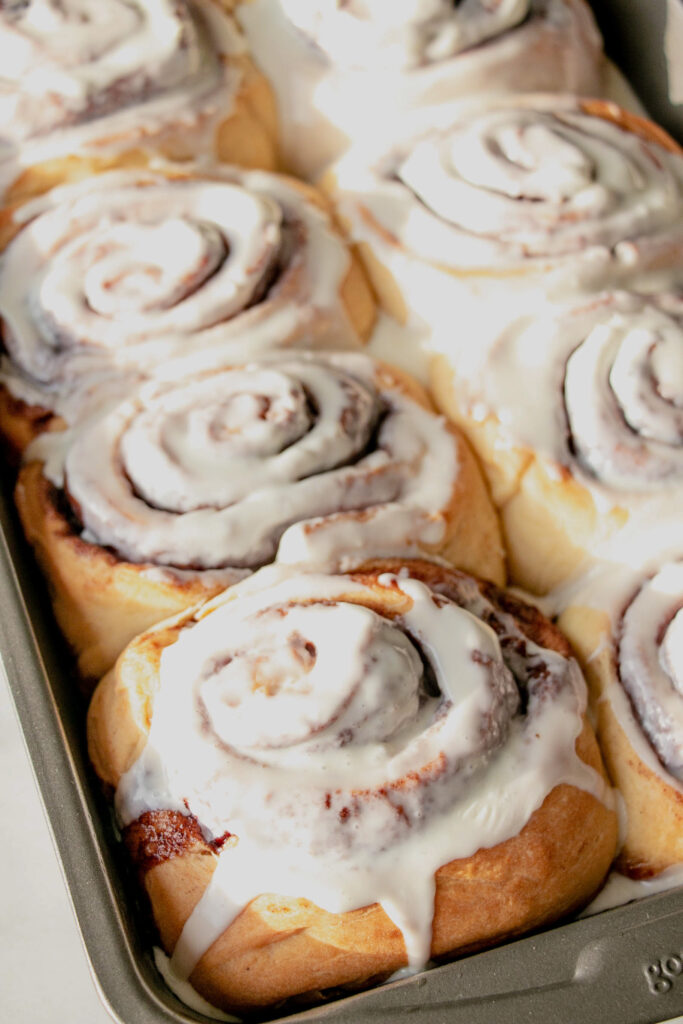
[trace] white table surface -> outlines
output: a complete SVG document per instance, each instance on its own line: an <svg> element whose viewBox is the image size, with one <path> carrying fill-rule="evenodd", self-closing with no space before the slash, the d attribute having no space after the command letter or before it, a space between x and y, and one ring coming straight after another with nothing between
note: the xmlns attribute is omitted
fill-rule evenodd
<svg viewBox="0 0 683 1024"><path fill-rule="evenodd" d="M4 675L0 672L0 777L3 783L0 793L0 812L3 828L0 858L0 1020L11 1024L111 1024L112 1019L104 1007L94 985L26 752Z"/></svg>

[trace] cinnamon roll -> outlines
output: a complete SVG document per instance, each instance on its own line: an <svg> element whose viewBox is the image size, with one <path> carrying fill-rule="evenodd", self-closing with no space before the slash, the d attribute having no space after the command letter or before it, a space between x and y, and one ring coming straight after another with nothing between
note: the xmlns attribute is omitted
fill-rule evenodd
<svg viewBox="0 0 683 1024"><path fill-rule="evenodd" d="M152 375L169 362L184 358L191 370L209 360L242 363L266 350L295 343L298 347L354 346L369 333L374 317L374 301L362 270L338 233L325 203L314 189L278 175L222 169L199 173L168 164L163 169L108 172L55 190L18 208L0 228L0 321L6 354L1 376L0 429L18 451L50 422L52 414L71 423L93 404L100 408L104 395L126 394L137 378Z"/></svg>
<svg viewBox="0 0 683 1024"><path fill-rule="evenodd" d="M433 106L479 94L548 90L603 95L602 42L591 12L585 0L470 0L455 4L448 0L363 0L343 4L332 0L255 0L236 4L236 14L246 34L254 58L271 80L278 98L284 159L291 169L305 176L315 176L351 144L375 145L378 133L389 140L400 136L406 125L430 126Z"/></svg>
<svg viewBox="0 0 683 1024"><path fill-rule="evenodd" d="M126 843L140 872L157 928L175 969L215 1006L231 1010L271 1004L293 995L368 980L405 966L423 967L429 958L483 947L576 910L602 882L614 852L617 827L593 734L584 717L584 682L564 639L535 609L476 579L429 563L392 560L341 577L268 568L201 608L162 625L134 641L95 693L88 719L89 751L97 773L116 792L115 803Z"/></svg>
<svg viewBox="0 0 683 1024"><path fill-rule="evenodd" d="M248 167L274 168L276 157L275 107L270 88L247 55L245 42L224 0L11 0L0 8L0 114L0 192L12 199L37 192L97 166L127 164L140 151L150 150L178 160L209 153L218 159Z"/></svg>
<svg viewBox="0 0 683 1024"><path fill-rule="evenodd" d="M638 519L656 497L674 511L683 497L683 292L646 293L604 292L578 307L550 305L509 321L506 327L476 345L465 335L443 341L445 352L433 360L433 386L438 403L464 431L480 458L502 519L513 579L539 594L560 585L628 523Z"/></svg>
<svg viewBox="0 0 683 1024"><path fill-rule="evenodd" d="M85 678L99 678L135 633L272 561L349 566L372 555L427 551L488 578L502 580L503 562L497 522L475 459L458 433L433 413L421 388L404 374L358 354L315 355L296 352L234 369L220 369L171 382L150 383L105 415L87 421L69 437L52 435L48 462L30 462L21 471L15 496L25 532L51 584L57 618L77 655L80 672Z"/></svg>
<svg viewBox="0 0 683 1024"><path fill-rule="evenodd" d="M623 284L636 274L680 267L683 244L683 159L680 149L660 128L607 102L538 95L494 100L436 111L433 130L410 136L380 157L370 159L360 150L339 162L325 182L337 198L340 214L367 255L376 288L387 309L399 320L406 320L410 312L442 330L445 310L475 301L475 315L498 308L502 324L514 312L545 300L547 295Z"/></svg>
<svg viewBox="0 0 683 1024"><path fill-rule="evenodd" d="M560 621L584 663L596 710L597 732L609 774L622 795L626 810L626 837L617 864L622 872L643 879L683 862L683 618L683 538L678 521L678 547L657 564L650 564L643 570L609 568L594 572L587 582L572 593ZM657 532L663 529L658 519Z"/></svg>

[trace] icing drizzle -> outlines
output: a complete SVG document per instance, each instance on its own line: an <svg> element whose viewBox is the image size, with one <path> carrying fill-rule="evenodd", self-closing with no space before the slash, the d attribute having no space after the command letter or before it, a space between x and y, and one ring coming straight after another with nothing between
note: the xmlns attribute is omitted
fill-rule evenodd
<svg viewBox="0 0 683 1024"><path fill-rule="evenodd" d="M442 420L382 380L374 361L359 355L316 356L296 353L238 369L222 369L169 384L151 384L101 418L86 421L69 444L64 463L64 488L88 539L115 549L122 558L185 569L254 568L272 560L334 562L343 557L410 550L420 543L438 545L445 535L444 517L458 474L457 442Z"/></svg>
<svg viewBox="0 0 683 1024"><path fill-rule="evenodd" d="M683 213L683 160L605 118L585 113L570 98L534 97L526 101L490 102L471 112L443 109L434 120L445 127L415 137L375 163L373 172L364 171L352 153L339 167L339 187L350 195L349 204L360 201L379 223L411 252L425 260L449 268L498 267L533 260L564 259L595 263L600 251L615 251L632 265L635 245L645 238L666 238Z"/></svg>
<svg viewBox="0 0 683 1024"><path fill-rule="evenodd" d="M209 835L222 835L227 829L240 840L222 850L211 883L184 928L172 958L175 971L185 976L244 906L263 891L308 898L337 913L378 902L402 930L410 964L423 965L429 957L435 872L441 865L516 834L555 785L566 781L605 798L602 781L575 756L574 747L584 708L584 685L575 663L528 642L510 616L495 607L469 578L460 576L436 593L418 579L380 575L378 583L401 598L401 606L388 614L365 583L342 577L304 576L268 568L213 602L162 656L159 687L147 746L117 788L117 809L125 825L152 808L189 809ZM183 723L183 743L178 742L178 724Z"/></svg>
<svg viewBox="0 0 683 1024"><path fill-rule="evenodd" d="M83 412L93 379L121 377L120 394L130 389L130 376L184 371L220 361L242 362L263 350L296 342L301 348L314 342L349 347L356 339L338 291L349 266L349 255L327 214L280 177L259 172L217 171L200 176L169 169L168 173L123 171L104 174L60 188L21 208L17 215L25 223L0 258L0 304L5 344L12 361L4 370L9 388L63 414L70 421Z"/></svg>
<svg viewBox="0 0 683 1024"><path fill-rule="evenodd" d="M325 0L282 0L282 5L289 20L317 44L337 65L352 68L389 68L406 70L444 60L517 26L529 13L530 0L465 0L455 3L451 0L395 0L390 5L383 0L354 0L342 3Z"/></svg>
<svg viewBox="0 0 683 1024"><path fill-rule="evenodd" d="M244 42L234 21L211 0L107 0L28 0L20 4L3 5L0 15L0 48L4 57L0 73L0 180L10 179L26 166L93 147L99 152L116 151L145 141L176 123L195 127L205 121L209 146L218 106L224 118L242 79L239 65L231 58L244 53Z"/></svg>

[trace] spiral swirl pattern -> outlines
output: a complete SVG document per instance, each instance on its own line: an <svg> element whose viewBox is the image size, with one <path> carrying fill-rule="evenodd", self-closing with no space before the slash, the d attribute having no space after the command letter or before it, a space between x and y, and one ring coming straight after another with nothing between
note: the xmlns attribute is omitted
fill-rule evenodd
<svg viewBox="0 0 683 1024"><path fill-rule="evenodd" d="M73 392L81 374L152 369L173 356L200 359L200 350L214 349L222 359L241 361L261 350L287 344L294 335L302 347L323 333L341 344L354 336L338 290L349 265L349 256L326 215L295 188L274 175L232 172L202 178L115 171L58 190L28 207L27 222L6 249L0 262L0 303L5 345L18 372L47 395Z"/></svg>
<svg viewBox="0 0 683 1024"><path fill-rule="evenodd" d="M16 143L59 129L98 119L114 111L178 89L199 78L214 79L220 74L217 58L204 44L201 27L190 6L173 0L107 0L24 0L3 5L0 15L0 50L4 57L0 74L0 110L4 139Z"/></svg>
<svg viewBox="0 0 683 1024"><path fill-rule="evenodd" d="M643 302L640 308L627 312L615 312L598 323L569 357L565 372L564 395L572 441L579 461L605 485L620 490L650 490L681 482L683 478L683 317L668 314L653 302Z"/></svg>
<svg viewBox="0 0 683 1024"><path fill-rule="evenodd" d="M631 701L642 728L664 766L679 780L683 782L683 562L671 562L663 566L656 574L641 585L628 604L622 616L618 646L618 662L621 681Z"/></svg>
<svg viewBox="0 0 683 1024"><path fill-rule="evenodd" d="M126 559L194 569L233 567L254 568L293 548L295 561L302 545L309 556L335 549L364 550L374 536L403 548L413 541L444 536L443 516L458 472L454 437L440 420L396 389L380 385L372 361L360 356L309 357L299 353L296 359L283 357L242 369L217 371L179 384L151 386L98 421L88 422L70 447L65 464L65 487L88 538L113 548ZM433 465L439 465L439 478L433 479Z"/></svg>
<svg viewBox="0 0 683 1024"><path fill-rule="evenodd" d="M316 43L338 66L353 68L393 68L406 70L444 60L515 27L528 15L531 0L458 0L402 0L388 4L380 0L354 0L350 4L324 0L283 0L283 7L290 21Z"/></svg>
<svg viewBox="0 0 683 1024"><path fill-rule="evenodd" d="M377 165L379 178L362 198L383 226L419 257L450 267L497 266L528 260L566 258L665 232L680 219L683 208L683 160L604 117L585 112L574 101L537 97L524 101L512 101L465 115L455 110L455 124L415 139Z"/></svg>
<svg viewBox="0 0 683 1024"><path fill-rule="evenodd" d="M180 973L189 973L208 945L251 898L261 892L304 894L331 909L350 909L379 900L403 932L412 962L424 962L429 954L435 871L465 847L491 846L508 827L516 832L528 815L527 796L538 807L559 776L569 780L577 762L573 748L583 708L583 683L574 662L531 641L515 618L515 611L470 577L438 571L424 563L399 576L376 570L370 576L348 577L291 574L281 569L266 569L220 598L164 652L147 747L117 788L117 806L124 825L157 808L190 810L210 834L239 836L187 924L173 956ZM491 774L490 785L516 791L504 811L484 780ZM453 827L459 810L472 799L467 828ZM178 721L185 722L182 744L177 742ZM518 790L517 771L525 782Z"/></svg>

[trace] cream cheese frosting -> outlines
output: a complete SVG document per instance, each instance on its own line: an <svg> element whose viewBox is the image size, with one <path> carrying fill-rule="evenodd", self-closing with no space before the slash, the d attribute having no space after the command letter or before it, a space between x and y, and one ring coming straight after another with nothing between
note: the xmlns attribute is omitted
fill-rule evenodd
<svg viewBox="0 0 683 1024"><path fill-rule="evenodd" d="M370 161L358 151L350 154L335 168L335 186L342 212L365 241L363 222L369 216L386 238L375 242L381 254L396 244L417 258L455 272L509 270L529 264L583 263L588 267L611 261L633 267L642 238L663 248L679 237L683 208L683 159L607 118L594 115L572 97L533 96L439 110L436 129L396 144L390 151Z"/></svg>
<svg viewBox="0 0 683 1024"><path fill-rule="evenodd" d="M0 15L0 48L4 56L0 76L0 184L6 186L28 166L75 153L107 155L163 138L171 127L183 126L188 139L196 132L195 148L211 149L215 128L229 113L242 78L241 66L233 58L245 57L245 43L234 20L212 0L150 0L144 3L137 0L28 0L24 3L5 5Z"/></svg>
<svg viewBox="0 0 683 1024"><path fill-rule="evenodd" d="M531 0L464 0L455 4L450 0L395 0L391 4L378 0L354 0L350 3L331 2L327 0L282 0L283 9L291 22L311 39L339 66L353 68L400 68L405 70L446 59L517 26L529 13Z"/></svg>
<svg viewBox="0 0 683 1024"><path fill-rule="evenodd" d="M431 341L458 368L452 383L459 408L479 422L493 416L499 425L501 445L532 452L547 463L549 471L569 469L602 508L620 504L630 508L663 491L674 504L683 487L683 311L678 294L616 291L583 297L583 304L546 302L533 313L508 314L507 323L485 321L476 342L465 332L444 333ZM528 388L533 388L534 402L522 400Z"/></svg>
<svg viewBox="0 0 683 1024"><path fill-rule="evenodd" d="M457 441L442 419L381 379L375 363L365 356L348 354L315 355L297 352L236 369L222 369L169 383L151 383L105 415L86 421L72 436L46 436L39 451L48 459L46 470L55 483L63 485L81 523L84 539L110 547L127 560L198 571L229 567L252 569L272 560L337 564L342 560L418 550L420 545L438 545L445 538L447 509L455 488L459 465Z"/></svg>
<svg viewBox="0 0 683 1024"><path fill-rule="evenodd" d="M213 362L242 362L260 352L292 343L352 347L358 341L342 302L339 289L350 266L349 254L329 215L284 178L264 173L214 169L205 172L173 169L162 171L114 171L58 188L20 208L14 215L20 229L0 257L0 307L7 353L2 379L12 392L56 411L72 422L92 400L92 383L120 378L123 394L136 377L166 371L170 359L192 370Z"/></svg>
<svg viewBox="0 0 683 1024"><path fill-rule="evenodd" d="M454 5L443 0L402 0L398 3L376 0L341 5L331 0L255 0L237 5L236 13L257 63L268 76L277 94L282 128L282 147L288 167L312 179L349 147L351 139L373 149L379 136L389 140L401 137L407 123L424 128L432 123L433 107L480 93L499 93L541 90L568 90L590 95L602 95L601 40L589 7L580 0L470 0Z"/></svg>
<svg viewBox="0 0 683 1024"><path fill-rule="evenodd" d="M208 836L237 835L238 842L224 845L209 886L183 929L171 961L177 974L188 976L205 951L250 900L264 891L307 898L335 913L379 902L403 933L410 964L423 965L429 957L435 871L443 864L515 835L554 786L564 781L606 799L604 784L574 753L585 704L584 684L575 663L523 639L510 616L494 609L472 581L461 581L458 598L439 596L409 575L379 577L380 584L399 588L410 600L409 611L389 620L361 603L370 597L365 585L347 578L300 575L282 568L266 569L212 603L161 657L159 686L147 746L117 788L117 809L124 825L150 809L167 808L195 814ZM525 713L521 713L518 686L525 692ZM421 780L419 785L404 785L405 777ZM183 743L178 742L178 724L183 723Z"/></svg>

